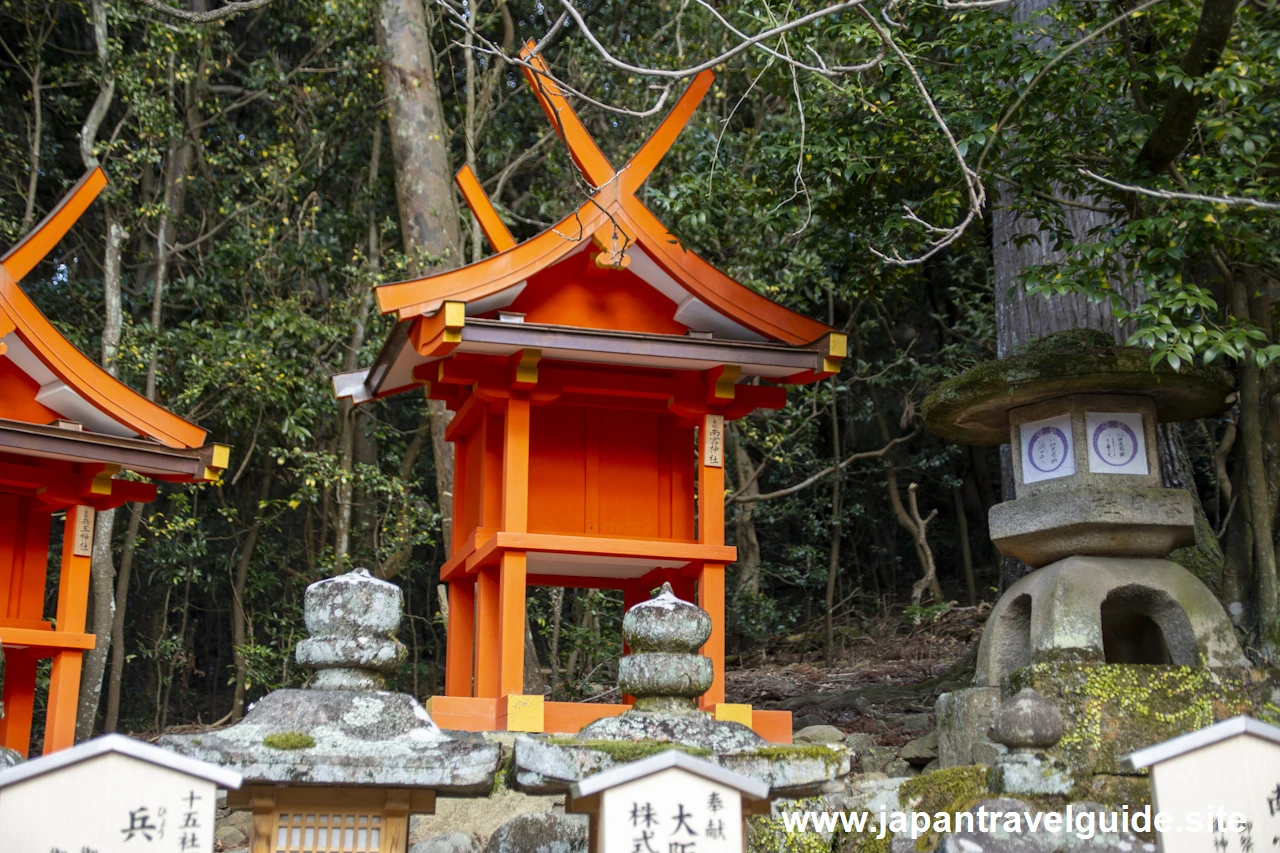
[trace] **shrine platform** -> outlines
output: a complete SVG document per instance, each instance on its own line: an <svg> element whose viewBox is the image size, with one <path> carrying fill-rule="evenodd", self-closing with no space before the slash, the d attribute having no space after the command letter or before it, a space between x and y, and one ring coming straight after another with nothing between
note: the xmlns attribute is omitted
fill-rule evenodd
<svg viewBox="0 0 1280 853"><path fill-rule="evenodd" d="M544 701L542 696L510 695L502 698L447 696L432 696L424 704L433 719L441 728L475 732L506 731L510 732L575 734L589 724L603 718L617 716L632 708L629 704ZM792 744L792 715L790 711L761 710L745 704L718 703L702 708L719 721L743 723L769 742L780 744Z"/></svg>

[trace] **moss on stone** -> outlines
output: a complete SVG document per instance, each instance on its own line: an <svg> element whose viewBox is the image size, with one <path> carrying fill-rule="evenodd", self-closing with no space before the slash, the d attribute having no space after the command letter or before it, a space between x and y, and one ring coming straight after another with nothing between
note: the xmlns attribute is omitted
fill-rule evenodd
<svg viewBox="0 0 1280 853"><path fill-rule="evenodd" d="M263 745L269 748L281 750L299 750L314 747L316 743L313 737L305 732L295 731L289 731L269 734L262 739Z"/></svg>
<svg viewBox="0 0 1280 853"><path fill-rule="evenodd" d="M504 787L515 791L515 772L514 749L500 744L500 755L499 764L495 772L490 796L496 796Z"/></svg>
<svg viewBox="0 0 1280 853"><path fill-rule="evenodd" d="M1079 773L1129 775L1119 762L1130 752L1247 712L1270 722L1280 717L1268 702L1260 701L1255 688L1264 683L1249 670L1232 668L1209 669L1197 667L1074 663L1060 661L1042 662L1013 672L1008 686L1012 693L1029 686L1059 706L1068 725L1062 739L1051 751Z"/></svg>
<svg viewBox="0 0 1280 853"><path fill-rule="evenodd" d="M747 822L748 849L755 853L831 853L833 841L817 831L788 832L782 818L771 816L752 816ZM830 807L820 796L796 800L785 807L787 811L802 811L822 812Z"/></svg>
<svg viewBox="0 0 1280 853"><path fill-rule="evenodd" d="M605 753L616 762L622 763L634 761L669 750L675 749L696 757L706 757L711 755L711 749L667 742L651 741L617 741L589 740L583 741L570 737L564 738L549 738L546 742L559 746L583 748Z"/></svg>
<svg viewBox="0 0 1280 853"><path fill-rule="evenodd" d="M898 793L902 809L924 812L934 815L941 812L953 815L967 810L989 795L987 784L987 767L979 765L970 765L942 769L915 777L903 783ZM916 842L916 850L931 850L938 842L937 834L932 831L921 836Z"/></svg>
<svg viewBox="0 0 1280 853"><path fill-rule="evenodd" d="M1185 364L1176 371L1163 361L1153 369L1148 348L1117 346L1111 336L1094 330L1078 329L1045 336L1012 356L980 364L938 386L922 403L921 411L929 428L944 438L982 444L998 444L1008 441L1007 411L1012 408L1072 393L1143 393L1154 397L1161 420L1198 419L1222 410L1233 383L1229 374L1219 368Z"/></svg>
<svg viewBox="0 0 1280 853"><path fill-rule="evenodd" d="M824 745L817 744L813 745L776 745L761 747L747 754L761 757L773 762L782 762L811 759L821 761L828 770L839 768L842 762L842 752L837 749L832 749Z"/></svg>

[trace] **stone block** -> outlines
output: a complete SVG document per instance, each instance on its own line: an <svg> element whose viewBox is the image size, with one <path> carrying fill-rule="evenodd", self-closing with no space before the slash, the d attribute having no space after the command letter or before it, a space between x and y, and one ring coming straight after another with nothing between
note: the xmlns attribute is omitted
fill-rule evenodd
<svg viewBox="0 0 1280 853"><path fill-rule="evenodd" d="M990 537L1002 555L1023 560L1035 568L1078 554L1126 557L1163 557L1176 548L1194 544L1195 538L1193 502L1190 493L1183 489L1145 488L1118 489L1090 486L1059 492L1047 493L997 504L989 512Z"/></svg>
<svg viewBox="0 0 1280 853"><path fill-rule="evenodd" d="M901 748L900 757L913 766L925 766L938 757L938 732L930 732L929 734L911 741L906 744Z"/></svg>
<svg viewBox="0 0 1280 853"><path fill-rule="evenodd" d="M1247 668L1207 668L1176 666L1153 666L1062 662L1038 664L1013 672L1006 687L1010 694L1029 686L1058 707L1067 725L1062 739L1046 753L1062 759L1079 778L1091 773L1133 777L1134 772L1123 768L1120 761L1129 753L1243 713L1271 722L1280 722L1273 708L1268 707L1269 692L1280 679L1280 675Z"/></svg>
<svg viewBox="0 0 1280 853"><path fill-rule="evenodd" d="M988 786L993 793L1020 796L1067 795L1072 789L1075 782L1064 763L1050 756L1024 753L1002 755L990 768L988 775Z"/></svg>
<svg viewBox="0 0 1280 853"><path fill-rule="evenodd" d="M472 835L461 832L455 832L444 835L435 836L418 841L410 847L408 853L480 853L480 847Z"/></svg>
<svg viewBox="0 0 1280 853"><path fill-rule="evenodd" d="M1007 748L1000 744L988 741L981 741L971 744L970 763L974 765L991 765L1001 756L1008 752Z"/></svg>
<svg viewBox="0 0 1280 853"><path fill-rule="evenodd" d="M898 751L895 747L881 746L870 746L860 756L860 765L863 772L868 773L879 772L884 773L890 762L898 758Z"/></svg>
<svg viewBox="0 0 1280 853"><path fill-rule="evenodd" d="M888 763L885 769L886 774L891 778L912 777L920 774L920 767L913 765L901 758L895 758Z"/></svg>
<svg viewBox="0 0 1280 853"><path fill-rule="evenodd" d="M502 825L522 815L536 815L563 808L564 796L536 796L500 787L488 797L479 798L437 797L435 813L430 815L413 815L410 819L409 841L410 847L419 841L443 836L460 831L486 840Z"/></svg>
<svg viewBox="0 0 1280 853"><path fill-rule="evenodd" d="M215 827L214 836L214 840L223 848L234 848L244 846L248 841L248 836L240 829L234 826L227 824L220 824Z"/></svg>
<svg viewBox="0 0 1280 853"><path fill-rule="evenodd" d="M864 753L869 748L876 745L876 737L868 733L856 732L848 735L845 739L845 745L860 755Z"/></svg>
<svg viewBox="0 0 1280 853"><path fill-rule="evenodd" d="M975 758L975 745L988 744L996 749L994 753L983 752L991 758L1005 750L990 740L988 734L1000 703L1000 691L994 687L976 687L943 694L938 699L935 707L938 741L938 756L942 768L989 762L981 762Z"/></svg>
<svg viewBox="0 0 1280 853"><path fill-rule="evenodd" d="M821 715L810 713L793 717L793 730L796 731L812 726L825 724L825 720Z"/></svg>
<svg viewBox="0 0 1280 853"><path fill-rule="evenodd" d="M799 743L843 743L846 735L838 728L828 725L817 725L807 727L794 733L792 742Z"/></svg>
<svg viewBox="0 0 1280 853"><path fill-rule="evenodd" d="M571 815L553 812L534 815L523 815L505 823L494 832L483 849L484 853L588 853L588 815Z"/></svg>

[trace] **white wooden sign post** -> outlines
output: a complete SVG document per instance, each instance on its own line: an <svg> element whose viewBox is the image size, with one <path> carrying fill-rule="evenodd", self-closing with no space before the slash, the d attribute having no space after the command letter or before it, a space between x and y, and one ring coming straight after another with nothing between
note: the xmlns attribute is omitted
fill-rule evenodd
<svg viewBox="0 0 1280 853"><path fill-rule="evenodd" d="M590 814L591 853L622 851L642 853L745 853L745 818L751 814L766 814L769 808L769 786L674 749L599 773L572 786L565 811Z"/></svg>
<svg viewBox="0 0 1280 853"><path fill-rule="evenodd" d="M0 771L0 850L10 853L212 853L217 788L239 789L241 774L183 756L122 735L112 734Z"/></svg>
<svg viewBox="0 0 1280 853"><path fill-rule="evenodd" d="M1272 853L1280 848L1280 729L1242 715L1133 753L1124 759L1130 769L1150 768L1154 811L1168 823L1156 827L1162 853Z"/></svg>

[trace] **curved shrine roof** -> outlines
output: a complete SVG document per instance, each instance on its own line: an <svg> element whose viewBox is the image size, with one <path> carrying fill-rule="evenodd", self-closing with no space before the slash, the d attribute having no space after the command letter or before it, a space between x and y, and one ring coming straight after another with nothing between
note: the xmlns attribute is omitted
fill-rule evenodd
<svg viewBox="0 0 1280 853"><path fill-rule="evenodd" d="M28 455L108 462L138 471L185 480L209 479L226 466L227 449L219 445L205 445L206 431L138 394L72 345L44 316L17 283L39 263L75 223L107 183L101 167L90 170L34 230L0 258L0 377L5 380L0 399L0 450ZM58 430L58 422L77 424L78 428ZM100 435L103 452L89 448Z"/></svg>
<svg viewBox="0 0 1280 853"><path fill-rule="evenodd" d="M358 402L395 393L414 385L413 369L438 357L419 343L432 337L422 329L436 329L449 304L458 305L467 319L443 323L458 330L471 318L493 320L498 312L510 308L513 320L543 325L649 335L652 347L688 334L719 341L768 346L780 352L797 348L822 356L806 371L778 368L755 373L775 381L813 381L844 356L844 337L824 324L778 304L739 283L684 246L635 194L674 142L715 80L710 70L698 74L657 129L622 168L614 170L529 44L521 51L528 83L594 194L559 222L524 243L516 243L471 170L463 168L456 181L496 254L462 267L376 288L380 310L400 320L371 368L334 377L335 393Z"/></svg>

